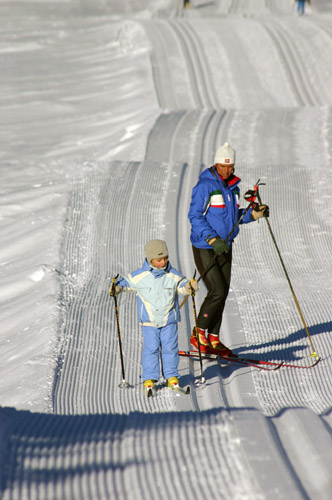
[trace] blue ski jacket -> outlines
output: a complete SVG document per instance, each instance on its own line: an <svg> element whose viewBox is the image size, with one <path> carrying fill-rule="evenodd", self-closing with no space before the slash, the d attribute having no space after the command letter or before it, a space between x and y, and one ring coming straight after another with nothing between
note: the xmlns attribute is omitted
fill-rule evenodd
<svg viewBox="0 0 332 500"><path fill-rule="evenodd" d="M137 301L138 321L144 326L152 326L160 328L170 324L179 322L181 320L177 294L188 295L184 287L189 280L182 276L180 272L173 268L169 261L165 269L158 269L150 265L145 258L143 266L135 271L120 279L116 284L128 291L135 291L137 296Z"/></svg>
<svg viewBox="0 0 332 500"><path fill-rule="evenodd" d="M241 179L233 174L227 182L222 180L213 166L204 170L201 174L198 182L193 189L191 203L188 215L191 225L191 234L190 238L192 245L198 248L212 249L206 241L215 237L219 237L225 240L241 216L244 209L239 208L240 191L239 186ZM251 214L253 209L251 207L241 220L241 224L252 222ZM237 227L228 240L229 245L239 233L239 227Z"/></svg>

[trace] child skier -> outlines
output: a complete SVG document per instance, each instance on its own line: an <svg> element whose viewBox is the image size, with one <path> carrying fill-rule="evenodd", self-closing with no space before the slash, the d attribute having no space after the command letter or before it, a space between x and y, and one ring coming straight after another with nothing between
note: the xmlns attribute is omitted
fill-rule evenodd
<svg viewBox="0 0 332 500"><path fill-rule="evenodd" d="M110 289L110 295L115 296L123 290L136 292L137 298L138 319L142 327L143 337L142 368L142 375L144 388L147 394L155 392L154 384L160 377L159 355L161 350L163 373L170 388L175 389L179 388L178 373L178 364L179 360L178 349L178 328L177 324L180 320L180 314L177 294L186 295L198 290L198 284L194 279L188 280L172 267L168 259L168 250L165 240L151 240L145 246L146 257L143 266L117 281Z"/></svg>
<svg viewBox="0 0 332 500"><path fill-rule="evenodd" d="M310 0L298 0L297 3L297 10L299 15L304 15L305 13L305 7L306 1L309 5L310 4Z"/></svg>

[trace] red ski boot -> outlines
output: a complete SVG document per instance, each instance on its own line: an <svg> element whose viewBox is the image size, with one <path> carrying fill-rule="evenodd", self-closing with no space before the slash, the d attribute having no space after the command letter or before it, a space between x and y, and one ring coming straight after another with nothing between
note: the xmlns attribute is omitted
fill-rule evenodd
<svg viewBox="0 0 332 500"><path fill-rule="evenodd" d="M210 342L213 351L209 351L222 356L231 356L235 357L235 356L230 349L220 342L218 335L210 334L208 334L208 338Z"/></svg>
<svg viewBox="0 0 332 500"><path fill-rule="evenodd" d="M191 345L195 347L198 351L199 348L198 346L197 333L199 339L201 353L208 353L213 351L212 347L209 340L206 338L205 334L205 330L201 329L197 327L197 332L196 331L196 327L194 327L190 340Z"/></svg>

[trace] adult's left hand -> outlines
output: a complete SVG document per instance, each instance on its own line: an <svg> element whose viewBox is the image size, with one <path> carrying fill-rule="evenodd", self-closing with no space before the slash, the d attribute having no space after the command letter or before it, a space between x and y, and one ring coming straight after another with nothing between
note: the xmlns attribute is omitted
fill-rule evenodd
<svg viewBox="0 0 332 500"><path fill-rule="evenodd" d="M211 245L214 251L217 255L221 255L224 253L228 253L230 249L230 248L226 241L218 237L213 241L212 241Z"/></svg>

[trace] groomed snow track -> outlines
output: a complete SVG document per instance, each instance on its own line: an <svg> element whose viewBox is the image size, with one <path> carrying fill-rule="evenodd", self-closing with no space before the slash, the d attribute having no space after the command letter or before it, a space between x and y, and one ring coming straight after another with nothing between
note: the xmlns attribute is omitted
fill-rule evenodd
<svg viewBox="0 0 332 500"><path fill-rule="evenodd" d="M0 477L4 500L15 499L59 500L64 499L116 499L149 498L208 499L212 497L223 499L233 498L253 500L291 498L295 500L304 498L329 499L330 486L329 475L332 456L329 432L324 421L306 409L288 410L274 418L265 418L259 411L252 409L237 409L229 410L215 409L202 412L174 412L149 415L141 412L72 416L37 414L9 409L0 409L1 429L6 433L2 441L7 446L10 437L10 454L4 463L0 454L1 471ZM207 486L205 476L211 474L211 468L216 480ZM299 432L294 440L295 429ZM273 467L266 466L272 461Z"/></svg>
<svg viewBox="0 0 332 500"><path fill-rule="evenodd" d="M3 457L2 477L3 499L120 498L166 498L173 494L176 498L233 498L272 499L287 498L298 499L309 498L328 499L330 489L331 437L331 413L319 417L311 409L297 408L281 410L273 417L263 416L269 412L268 400L259 399L252 375L263 377L259 383L280 375L281 371L261 374L250 368L237 366L221 367L215 362L204 362L207 384L195 389L193 382L199 375L198 363L182 358L180 366L183 382L192 384L191 396L176 396L166 388L160 388L155 399L146 399L140 381L140 333L136 321L135 298L129 294L119 297L120 324L122 332L126 377L132 387L120 390L121 374L113 304L107 292L111 276L118 271L118 263L129 269L141 258L141 247L155 226L155 216L165 227L165 233L181 229L179 214L191 193L187 188L188 164L145 162L140 163L98 163L73 190L67 212L63 251L62 288L63 330L53 402L56 415L33 414L6 409L0 410L0 423L9 442L10 453ZM180 348L188 348L188 326L193 319L187 305L180 329ZM310 375L319 396L319 384L325 372L324 364ZM238 316L233 298L227 314L229 325L235 326ZM292 372L295 383L311 382L299 370ZM181 266L181 242L170 251ZM216 481L207 489L203 478L212 471ZM129 233L136 231L135 246L125 248ZM177 189L165 189L172 178ZM172 207L165 222L164 206ZM270 408L277 404L272 390ZM284 381L291 381L288 369L284 374ZM132 182L129 186L126 181L129 172ZM111 224L112 220L121 220L122 224ZM163 189L156 191L154 185L162 185ZM117 179L116 185L111 181L114 175ZM320 393L323 400L327 388Z"/></svg>

